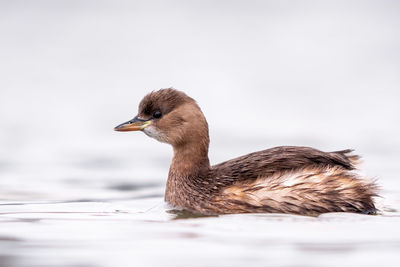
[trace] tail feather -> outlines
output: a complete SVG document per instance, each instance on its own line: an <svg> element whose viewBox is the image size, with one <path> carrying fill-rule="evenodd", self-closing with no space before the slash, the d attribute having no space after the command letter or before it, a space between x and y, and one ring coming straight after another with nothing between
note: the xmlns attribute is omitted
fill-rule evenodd
<svg viewBox="0 0 400 267"><path fill-rule="evenodd" d="M353 154L354 150L355 149L345 149L347 150L343 150L331 152L329 154L337 155L348 162L350 166L350 169L355 169L362 163L361 156L357 155L358 154Z"/></svg>

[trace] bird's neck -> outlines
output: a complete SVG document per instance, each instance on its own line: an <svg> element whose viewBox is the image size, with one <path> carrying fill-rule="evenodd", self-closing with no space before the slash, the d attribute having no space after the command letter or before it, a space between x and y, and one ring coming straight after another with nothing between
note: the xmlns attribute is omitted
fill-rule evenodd
<svg viewBox="0 0 400 267"><path fill-rule="evenodd" d="M204 181L208 178L210 167L208 155L208 142L201 144L187 144L178 146L174 146L174 154L170 169L166 187L165 200L175 206L183 209L188 208L201 198L202 193L200 192Z"/></svg>
<svg viewBox="0 0 400 267"><path fill-rule="evenodd" d="M208 155L208 142L200 144L201 143L189 143L182 145L173 147L174 154L170 168L170 172L174 174L182 177L186 177L199 174L203 169L209 169L210 165Z"/></svg>

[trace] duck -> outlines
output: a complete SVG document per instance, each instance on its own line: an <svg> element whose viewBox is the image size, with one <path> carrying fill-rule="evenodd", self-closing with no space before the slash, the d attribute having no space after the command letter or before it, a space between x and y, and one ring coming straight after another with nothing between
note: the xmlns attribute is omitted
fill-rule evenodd
<svg viewBox="0 0 400 267"><path fill-rule="evenodd" d="M165 192L165 201L177 209L203 215L213 215L247 213L278 213L314 216L330 212L347 212L369 214L376 214L375 197L379 195L376 181L359 174L357 167L361 158L350 149L331 152L324 152L310 147L294 146L280 146L248 154L211 166L208 155L210 141L208 123L201 109L195 100L183 92L170 87L150 92L139 103L137 115L132 119L115 127L114 130L119 132L140 131L160 142L170 144L173 149L173 155L169 170Z"/></svg>

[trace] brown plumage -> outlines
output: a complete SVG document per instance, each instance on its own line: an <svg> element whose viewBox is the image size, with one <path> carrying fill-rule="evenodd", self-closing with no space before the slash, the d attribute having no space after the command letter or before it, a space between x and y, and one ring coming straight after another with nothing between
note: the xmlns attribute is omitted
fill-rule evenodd
<svg viewBox="0 0 400 267"><path fill-rule="evenodd" d="M327 212L345 212L376 213L373 197L377 195L378 189L375 183L357 174L355 169L360 157L351 154L352 150L345 150L333 152L324 152L308 147L283 146L256 152L212 166L210 166L208 156L209 139L207 122L201 110L195 101L184 93L173 89L162 89L146 95L139 105L138 116L131 120L116 127L117 131L135 131L140 130L159 141L172 144L174 154L168 177L165 196L166 201L178 208L201 214L258 213L262 212L289 213L307 215L316 215Z"/></svg>

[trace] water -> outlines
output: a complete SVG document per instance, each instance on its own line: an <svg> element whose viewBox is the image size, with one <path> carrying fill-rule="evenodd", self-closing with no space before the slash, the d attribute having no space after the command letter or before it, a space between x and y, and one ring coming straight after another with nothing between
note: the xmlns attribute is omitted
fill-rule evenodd
<svg viewBox="0 0 400 267"><path fill-rule="evenodd" d="M399 57L400 33L399 4L391 1L255 1L250 4L246 1L184 1L109 2L95 1L13 1L0 3L0 184L0 266L70 267L75 266L398 266L400 261L400 179L400 154ZM158 143L141 133L116 133L111 128L135 115L138 101L151 90L170 86L184 90L198 101L208 119L211 139L210 161L216 163L247 153L279 145L306 145L329 151L352 148L364 157L363 171L378 182L382 189L378 202L381 212L375 216L335 213L314 217L274 214L227 215L215 217L198 217L172 210L163 201L164 188L172 151L167 145Z"/></svg>
<svg viewBox="0 0 400 267"><path fill-rule="evenodd" d="M140 266L212 266L216 264L224 266L250 264L254 266L335 266L339 265L350 266L397 266L400 243L398 224L400 219L399 212L387 212L377 216L335 213L322 215L316 218L290 215L266 214L231 215L197 218L172 212L162 203L162 197L149 197L94 201L25 203L1 204L1 221L2 227L0 238L2 266L119 266L129 264Z"/></svg>

